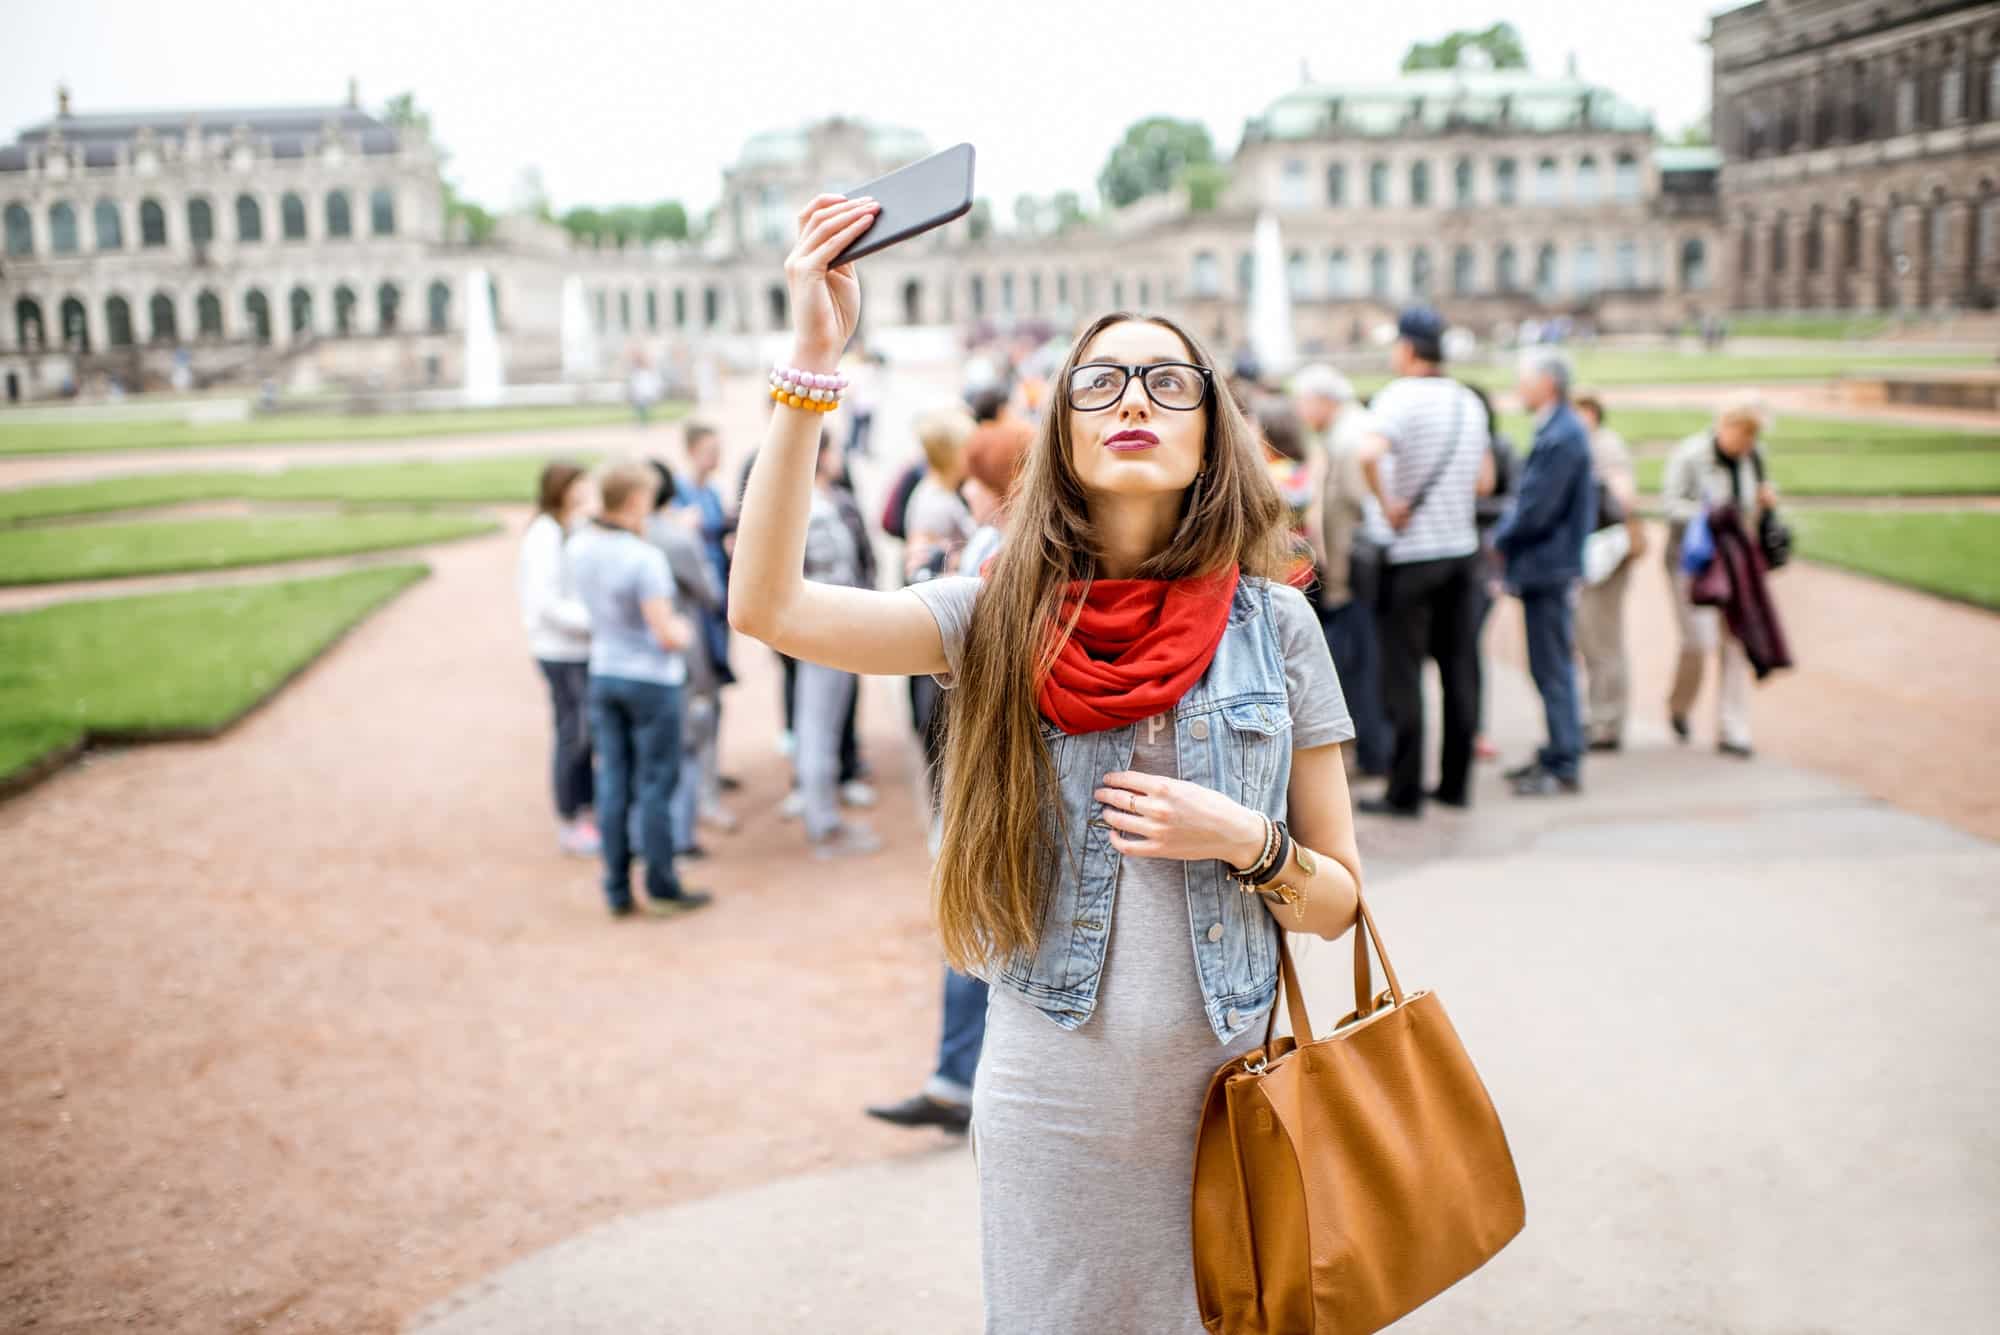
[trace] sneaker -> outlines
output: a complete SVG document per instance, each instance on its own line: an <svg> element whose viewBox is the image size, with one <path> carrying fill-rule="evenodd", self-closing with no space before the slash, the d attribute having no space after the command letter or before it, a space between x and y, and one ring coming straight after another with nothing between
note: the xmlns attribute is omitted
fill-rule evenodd
<svg viewBox="0 0 2000 1335"><path fill-rule="evenodd" d="M1690 740L1691 732L1689 721L1685 715L1675 714L1670 716L1670 726L1678 742L1685 744Z"/></svg>
<svg viewBox="0 0 2000 1335"><path fill-rule="evenodd" d="M677 860L702 860L710 856L708 849L702 845L697 844L676 850L675 856Z"/></svg>
<svg viewBox="0 0 2000 1335"><path fill-rule="evenodd" d="M850 807L863 808L871 807L876 803L877 795L872 786L862 780L856 779L841 785L839 791L839 799L842 804Z"/></svg>
<svg viewBox="0 0 2000 1335"><path fill-rule="evenodd" d="M1588 744L1588 750L1592 752L1605 753L1615 753L1622 750L1622 738L1615 736L1608 736L1591 740Z"/></svg>
<svg viewBox="0 0 2000 1335"><path fill-rule="evenodd" d="M1354 803L1355 809L1365 814L1384 815L1405 819L1415 819L1421 816L1421 808L1417 806L1407 806L1392 802L1386 796L1361 798Z"/></svg>
<svg viewBox="0 0 2000 1335"><path fill-rule="evenodd" d="M1537 759L1504 771L1502 778L1511 783L1516 783L1530 778L1542 770L1541 762Z"/></svg>
<svg viewBox="0 0 2000 1335"><path fill-rule="evenodd" d="M791 820L799 819L803 815L805 807L805 800L801 790L795 789L787 794L779 809L779 813L782 819Z"/></svg>
<svg viewBox="0 0 2000 1335"><path fill-rule="evenodd" d="M684 890L680 895L661 899L647 899L644 904L645 911L651 916L669 918L692 912L713 903L713 894L698 890Z"/></svg>
<svg viewBox="0 0 2000 1335"><path fill-rule="evenodd" d="M724 833L734 833L739 827L740 823L734 812L719 804L710 804L700 810L697 817L698 823L715 829Z"/></svg>
<svg viewBox="0 0 2000 1335"><path fill-rule="evenodd" d="M1516 796L1527 797L1539 797L1580 794L1581 790L1580 780L1574 777L1564 778L1546 769L1537 768L1534 772L1514 782L1513 791Z"/></svg>
<svg viewBox="0 0 2000 1335"><path fill-rule="evenodd" d="M822 859L867 855L879 851L882 847L881 839L865 826L844 822L828 835L812 842L815 856Z"/></svg>
<svg viewBox="0 0 2000 1335"><path fill-rule="evenodd" d="M742 787L742 780L734 775L720 774L717 778L717 784L722 792L738 792Z"/></svg>
<svg viewBox="0 0 2000 1335"><path fill-rule="evenodd" d="M601 853L601 838L594 826L577 822L558 828L558 848L564 855L593 858Z"/></svg>
<svg viewBox="0 0 2000 1335"><path fill-rule="evenodd" d="M779 755L789 758L795 754L796 744L794 733L790 730L783 730L778 735L776 742L776 748Z"/></svg>
<svg viewBox="0 0 2000 1335"><path fill-rule="evenodd" d="M1743 760L1751 759L1754 755L1753 747L1746 743L1736 743L1724 741L1718 743L1717 749L1720 754Z"/></svg>

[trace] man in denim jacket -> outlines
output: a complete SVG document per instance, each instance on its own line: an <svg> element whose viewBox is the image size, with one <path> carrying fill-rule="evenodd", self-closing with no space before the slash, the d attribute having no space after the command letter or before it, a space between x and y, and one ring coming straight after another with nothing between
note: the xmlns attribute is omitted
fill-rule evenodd
<svg viewBox="0 0 2000 1335"><path fill-rule="evenodd" d="M1530 671L1545 706L1549 742L1534 759L1507 774L1518 796L1542 796L1579 791L1583 739L1574 665L1574 590L1581 577L1584 540L1595 524L1596 502L1588 432L1568 402L1572 376L1568 359L1552 349L1534 349L1523 357L1518 392L1524 405L1535 413L1533 443L1518 481L1516 500L1494 532L1493 542L1505 561L1507 582L1523 603Z"/></svg>

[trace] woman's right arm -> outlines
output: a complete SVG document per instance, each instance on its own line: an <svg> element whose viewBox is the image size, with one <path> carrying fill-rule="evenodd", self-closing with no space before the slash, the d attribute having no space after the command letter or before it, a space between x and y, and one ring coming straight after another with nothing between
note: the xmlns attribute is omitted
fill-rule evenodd
<svg viewBox="0 0 2000 1335"><path fill-rule="evenodd" d="M804 550L823 415L778 404L750 475L739 512L729 594L729 617L732 627L792 657L859 674L920 675L947 671L941 633L931 612L908 590L883 592L818 583L803 578ZM793 367L810 372L833 372L858 319L860 292L851 264L829 271L828 262L866 229L877 211L874 202L821 194L800 215L801 235L785 265L795 332Z"/></svg>

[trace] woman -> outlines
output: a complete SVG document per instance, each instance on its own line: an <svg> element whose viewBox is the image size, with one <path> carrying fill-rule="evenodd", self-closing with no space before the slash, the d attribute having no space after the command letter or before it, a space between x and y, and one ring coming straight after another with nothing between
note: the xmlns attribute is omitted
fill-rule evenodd
<svg viewBox="0 0 2000 1335"><path fill-rule="evenodd" d="M1288 512L1293 555L1285 580L1311 597L1316 597L1318 581L1311 533L1314 503L1320 485L1319 464L1307 455L1302 420L1288 402L1273 395L1254 400L1256 428L1262 433L1266 468Z"/></svg>
<svg viewBox="0 0 2000 1335"><path fill-rule="evenodd" d="M1747 761L1753 754L1750 713L1752 669L1741 641L1729 631L1717 608L1692 603L1692 579L1681 567L1681 548L1687 526L1699 514L1716 505L1735 504L1746 532L1756 535L1764 511L1777 505L1776 489L1764 478L1759 451L1760 436L1770 429L1769 413L1760 397L1741 393L1723 402L1712 429L1689 436L1676 447L1665 466L1660 492L1669 527L1665 558L1675 600L1680 649L1669 698L1669 720L1677 740L1685 745L1691 738L1690 712L1698 695L1708 657L1718 658L1718 752Z"/></svg>
<svg viewBox="0 0 2000 1335"><path fill-rule="evenodd" d="M934 900L948 962L993 984L972 1114L980 1184L984 1288L989 1332L1197 1335L1188 1217L1192 1155L1203 1094L1215 1067L1258 1044L1276 992L1276 937L1281 927L1333 939L1352 926L1361 874L1339 744L1352 735L1319 625L1304 597L1284 584L1286 515L1265 474L1255 431L1223 394L1207 350L1165 318L1102 316L1070 348L1009 509L1008 536L984 578L948 577L889 593L827 587L800 578L818 416L786 406L776 412L744 505L730 604L735 627L801 658L860 673L933 674L960 687L951 708ZM851 269L826 266L874 217L873 202L822 194L809 205L786 267L800 372L828 372L859 318L859 284ZM1274 868L1272 817L1288 820L1293 841ZM1225 875L1230 868L1253 870L1264 893L1252 896Z"/></svg>
<svg viewBox="0 0 2000 1335"><path fill-rule="evenodd" d="M558 845L564 853L595 858L601 843L588 809L594 800L592 747L586 713L590 627L589 615L576 596L563 553L567 534L597 509L595 487L587 474L574 464L558 461L546 465L539 480L537 513L524 533L516 575L522 614L532 653L548 685L554 718L553 785L558 822Z"/></svg>

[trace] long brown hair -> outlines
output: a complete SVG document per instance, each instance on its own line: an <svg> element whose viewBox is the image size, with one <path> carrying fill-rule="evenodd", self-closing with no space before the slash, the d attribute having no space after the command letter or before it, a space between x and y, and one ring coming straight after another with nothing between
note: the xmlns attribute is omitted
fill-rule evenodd
<svg viewBox="0 0 2000 1335"><path fill-rule="evenodd" d="M1053 381L1046 412L1008 503L1005 540L988 573L970 624L948 716L942 792L942 842L933 877L934 905L945 955L963 972L1034 949L1064 833L1053 762L1041 735L1037 701L1042 682L1076 620L1057 626L1069 582L1088 583L1099 575L1085 487L1075 471L1065 385L1085 350L1106 327L1131 320L1159 325L1179 336L1191 361L1212 371L1201 473L1183 494L1180 520L1170 540L1134 573L1137 578L1178 580L1239 566L1246 575L1283 578L1287 513L1264 467L1258 434L1224 388L1208 350L1180 325L1163 316L1114 312L1100 317L1078 336Z"/></svg>
<svg viewBox="0 0 2000 1335"><path fill-rule="evenodd" d="M585 473L581 467L568 461L556 460L546 464L539 477L537 491L537 512L560 520L569 488Z"/></svg>

